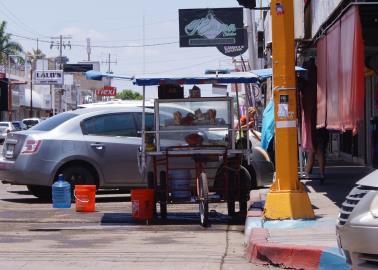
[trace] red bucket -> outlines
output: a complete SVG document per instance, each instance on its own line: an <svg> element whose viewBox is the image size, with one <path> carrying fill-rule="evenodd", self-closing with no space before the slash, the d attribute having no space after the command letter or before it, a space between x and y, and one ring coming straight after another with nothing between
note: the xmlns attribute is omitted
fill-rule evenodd
<svg viewBox="0 0 378 270"><path fill-rule="evenodd" d="M79 212L94 212L95 210L95 201L96 189L96 185L75 185L74 195L76 200L76 211Z"/></svg>
<svg viewBox="0 0 378 270"><path fill-rule="evenodd" d="M131 191L132 213L132 215L133 219L138 220L150 220L153 218L154 198L154 190L152 189L135 189Z"/></svg>

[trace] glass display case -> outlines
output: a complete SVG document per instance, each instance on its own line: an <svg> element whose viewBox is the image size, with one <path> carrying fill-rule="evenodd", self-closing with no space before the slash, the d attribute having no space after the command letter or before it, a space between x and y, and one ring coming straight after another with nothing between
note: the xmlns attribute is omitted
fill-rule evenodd
<svg viewBox="0 0 378 270"><path fill-rule="evenodd" d="M220 145L227 146L232 135L233 121L233 108L232 97L210 97L208 98L163 99L159 99L155 100L155 119L156 141L157 152L161 146L183 145L194 145L198 146L215 145Z"/></svg>

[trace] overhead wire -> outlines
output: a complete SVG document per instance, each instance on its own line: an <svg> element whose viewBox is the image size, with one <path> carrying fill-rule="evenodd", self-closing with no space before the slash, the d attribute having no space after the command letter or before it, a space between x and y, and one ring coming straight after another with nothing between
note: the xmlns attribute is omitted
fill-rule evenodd
<svg viewBox="0 0 378 270"><path fill-rule="evenodd" d="M10 19L17 24L25 31L29 33L36 34L39 36L44 37L48 37L44 35L43 35L37 31L36 31L28 25L26 24L13 13L2 1L0 1L0 5L2 6L4 10L0 9L0 11ZM7 12L9 13L6 13Z"/></svg>

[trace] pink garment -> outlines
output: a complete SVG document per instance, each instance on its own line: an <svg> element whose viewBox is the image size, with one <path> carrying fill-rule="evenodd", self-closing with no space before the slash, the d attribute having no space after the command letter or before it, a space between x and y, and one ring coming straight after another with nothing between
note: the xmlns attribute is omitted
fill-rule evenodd
<svg viewBox="0 0 378 270"><path fill-rule="evenodd" d="M300 97L301 99L301 105L302 127L301 137L302 141L302 147L304 151L309 152L313 152L315 148L314 143L316 127L317 103L317 73L316 66L314 60L310 60L304 64L304 68L307 69L307 77L304 82Z"/></svg>

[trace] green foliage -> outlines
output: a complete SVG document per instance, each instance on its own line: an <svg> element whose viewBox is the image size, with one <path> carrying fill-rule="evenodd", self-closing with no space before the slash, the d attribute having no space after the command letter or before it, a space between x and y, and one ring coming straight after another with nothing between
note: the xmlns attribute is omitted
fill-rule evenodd
<svg viewBox="0 0 378 270"><path fill-rule="evenodd" d="M7 60L7 55L19 55L23 50L22 46L18 43L13 41L11 41L11 34L7 33L6 30L7 21L2 21L0 24L0 64L5 64Z"/></svg>
<svg viewBox="0 0 378 270"><path fill-rule="evenodd" d="M27 57L30 63L34 63L37 59L42 59L46 57L46 55L39 49L32 49L32 52L27 52Z"/></svg>
<svg viewBox="0 0 378 270"><path fill-rule="evenodd" d="M116 98L124 100L141 100L143 98L141 94L132 90L128 90L126 89L119 93L117 93Z"/></svg>

